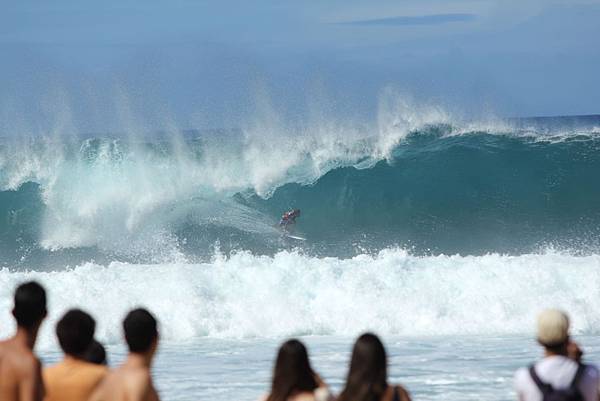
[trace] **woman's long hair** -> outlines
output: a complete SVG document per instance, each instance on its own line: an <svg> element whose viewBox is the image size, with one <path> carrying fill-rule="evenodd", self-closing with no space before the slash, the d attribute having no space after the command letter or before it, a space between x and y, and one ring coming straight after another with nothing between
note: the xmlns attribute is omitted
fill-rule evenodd
<svg viewBox="0 0 600 401"><path fill-rule="evenodd" d="M387 388L387 359L384 347L382 343L376 335L367 333L360 336L355 343L352 354L350 366L346 382L346 386L338 398L338 401L380 401L382 398Z"/></svg>
<svg viewBox="0 0 600 401"><path fill-rule="evenodd" d="M318 386L314 372L310 365L306 348L301 342L295 339L291 339L282 344L279 350L276 361L273 376L271 392L266 401L284 401L291 396L293 392L313 392Z"/></svg>

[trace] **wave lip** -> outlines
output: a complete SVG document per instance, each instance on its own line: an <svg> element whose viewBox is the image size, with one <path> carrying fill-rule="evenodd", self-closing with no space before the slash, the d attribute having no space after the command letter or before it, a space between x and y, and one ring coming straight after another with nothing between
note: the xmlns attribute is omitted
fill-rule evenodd
<svg viewBox="0 0 600 401"><path fill-rule="evenodd" d="M190 264L136 265L114 262L104 266L88 263L66 271L46 272L14 272L4 269L0 272L0 308L2 321L9 322L11 291L20 282L31 279L40 280L49 291L50 318L43 326L40 345L44 348L54 345L53 328L57 318L68 308L78 306L91 312L98 321L98 337L110 343L120 341L120 320L130 308L143 305L154 311L160 319L162 336L168 341L179 342L201 337L234 338L276 337L300 335L353 335L366 330L373 330L384 335L419 336L448 335L489 335L532 334L536 314L543 307L559 307L571 313L575 333L596 334L600 323L600 255L574 256L553 252L515 256L492 254L481 256L414 256L401 249L386 249L375 255L362 254L351 259L309 257L298 252L282 251L271 257L242 252L226 257L217 253L211 263ZM0 336L7 336L13 329L5 324L0 330Z"/></svg>

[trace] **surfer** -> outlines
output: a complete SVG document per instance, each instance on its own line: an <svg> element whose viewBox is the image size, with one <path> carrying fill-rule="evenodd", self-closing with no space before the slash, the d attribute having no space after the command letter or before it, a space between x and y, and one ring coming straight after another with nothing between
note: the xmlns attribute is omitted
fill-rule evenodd
<svg viewBox="0 0 600 401"><path fill-rule="evenodd" d="M299 209L293 209L289 211L288 211L283 214L279 224L280 227L287 231L289 225L295 224L296 222L296 218L300 217L300 213L301 213Z"/></svg>

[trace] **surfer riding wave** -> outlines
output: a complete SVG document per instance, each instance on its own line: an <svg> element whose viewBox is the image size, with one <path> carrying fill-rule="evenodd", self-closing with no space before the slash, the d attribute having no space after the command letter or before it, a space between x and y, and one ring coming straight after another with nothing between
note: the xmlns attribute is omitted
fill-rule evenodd
<svg viewBox="0 0 600 401"><path fill-rule="evenodd" d="M299 209L292 209L292 210L285 212L282 216L280 221L279 222L279 227L286 231L288 231L291 225L294 225L296 222L296 218L300 217L300 213L301 213Z"/></svg>

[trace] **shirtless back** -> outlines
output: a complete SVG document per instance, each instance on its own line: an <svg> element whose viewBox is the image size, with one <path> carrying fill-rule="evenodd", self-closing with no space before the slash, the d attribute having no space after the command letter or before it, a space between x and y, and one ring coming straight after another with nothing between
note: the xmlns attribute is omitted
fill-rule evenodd
<svg viewBox="0 0 600 401"><path fill-rule="evenodd" d="M124 363L119 367L109 373L96 389L88 401L158 401L159 397L153 384L150 369L157 347L158 341L157 323L153 316L147 311L143 309L135 309L128 314L123 323L125 336L130 352Z"/></svg>
<svg viewBox="0 0 600 401"><path fill-rule="evenodd" d="M39 327L46 315L46 298L44 289L38 283L30 282L18 287L15 293L15 306L13 310L13 315L17 322L17 332L13 337L0 343L0 401L41 401L44 395L44 389L41 374L41 364L32 351L36 340Z"/></svg>
<svg viewBox="0 0 600 401"><path fill-rule="evenodd" d="M87 351L92 344L96 323L92 316L79 309L71 309L59 320L56 326L56 332L59 344L65 355L63 360L52 366L45 368L43 372L43 377L46 393L44 401L83 401L87 399L105 376L108 369L104 366L87 362L84 357Z"/></svg>
<svg viewBox="0 0 600 401"><path fill-rule="evenodd" d="M90 401L158 401L159 398L152 381L149 368L143 359L130 356L123 365L111 372L103 381L89 400Z"/></svg>

